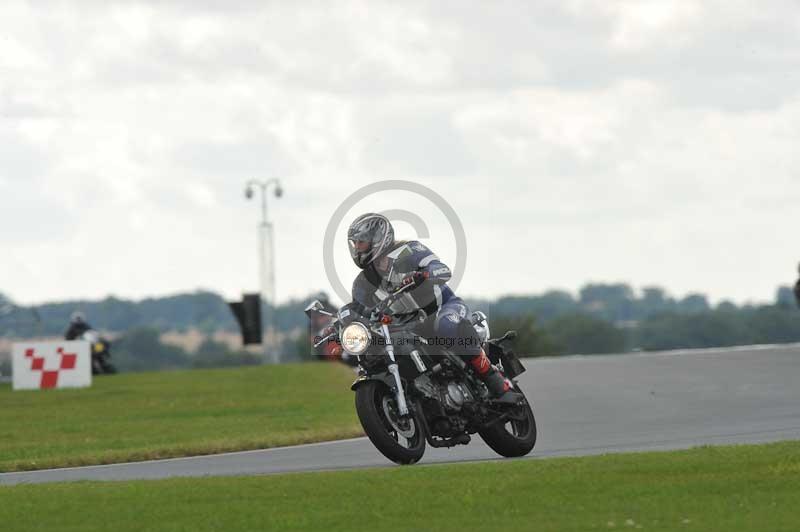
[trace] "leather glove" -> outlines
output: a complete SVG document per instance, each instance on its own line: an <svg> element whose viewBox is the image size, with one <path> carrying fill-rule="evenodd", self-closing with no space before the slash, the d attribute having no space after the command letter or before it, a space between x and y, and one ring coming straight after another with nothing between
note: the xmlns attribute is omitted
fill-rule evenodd
<svg viewBox="0 0 800 532"><path fill-rule="evenodd" d="M401 288L412 284L416 287L420 286L428 277L428 272L415 271L402 279L401 284Z"/></svg>

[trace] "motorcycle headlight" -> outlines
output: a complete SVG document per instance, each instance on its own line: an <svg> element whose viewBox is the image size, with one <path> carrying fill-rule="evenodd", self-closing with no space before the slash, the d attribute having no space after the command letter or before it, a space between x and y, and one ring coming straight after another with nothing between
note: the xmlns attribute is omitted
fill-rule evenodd
<svg viewBox="0 0 800 532"><path fill-rule="evenodd" d="M359 322L353 322L344 329L341 335L341 341L343 349L348 353L352 355L359 355L366 351L369 346L371 336L366 326Z"/></svg>

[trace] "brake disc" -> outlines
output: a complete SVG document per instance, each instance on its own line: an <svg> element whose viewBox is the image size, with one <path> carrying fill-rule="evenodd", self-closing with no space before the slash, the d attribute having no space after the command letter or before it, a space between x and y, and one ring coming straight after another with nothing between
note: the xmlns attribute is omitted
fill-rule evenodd
<svg viewBox="0 0 800 532"><path fill-rule="evenodd" d="M394 430L399 434L409 439L415 435L416 431L414 420L410 417L402 419L398 418L395 408L393 407L394 402L389 396L384 396L382 400L382 405L385 416Z"/></svg>

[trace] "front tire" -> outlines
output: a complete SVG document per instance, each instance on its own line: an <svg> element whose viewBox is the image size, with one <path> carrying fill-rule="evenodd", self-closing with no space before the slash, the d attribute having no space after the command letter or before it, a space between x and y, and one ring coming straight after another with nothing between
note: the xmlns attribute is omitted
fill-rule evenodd
<svg viewBox="0 0 800 532"><path fill-rule="evenodd" d="M534 416L530 402L526 400L525 405L514 408L516 417L505 422L497 423L478 432L481 437L495 452L504 457L519 457L527 455L534 447L537 439L537 430ZM518 388L517 392L522 393Z"/></svg>
<svg viewBox="0 0 800 532"><path fill-rule="evenodd" d="M374 381L366 381L355 390L355 404L358 417L365 432L375 447L390 460L399 464L413 464L420 460L425 450L425 436L419 423L415 417L398 418L394 395L387 386L380 382Z"/></svg>

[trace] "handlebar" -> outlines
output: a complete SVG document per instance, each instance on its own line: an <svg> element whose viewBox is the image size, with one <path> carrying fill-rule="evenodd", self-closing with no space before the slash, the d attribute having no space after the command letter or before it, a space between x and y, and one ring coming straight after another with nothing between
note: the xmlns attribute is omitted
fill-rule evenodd
<svg viewBox="0 0 800 532"><path fill-rule="evenodd" d="M412 283L402 286L387 296L387 298L382 301L371 310L370 315L370 321L378 321L384 313L404 292L415 287Z"/></svg>

